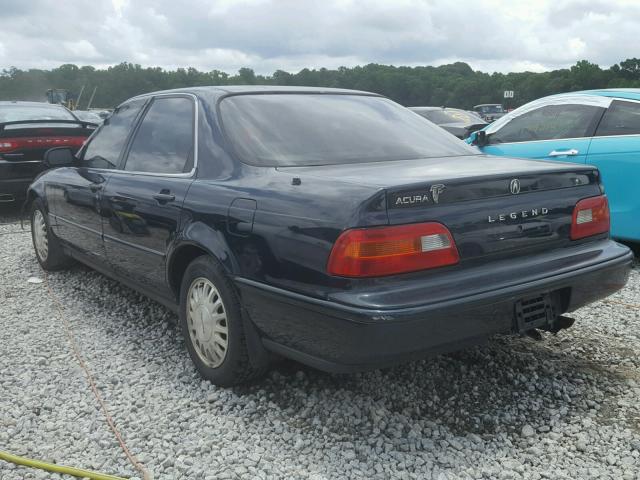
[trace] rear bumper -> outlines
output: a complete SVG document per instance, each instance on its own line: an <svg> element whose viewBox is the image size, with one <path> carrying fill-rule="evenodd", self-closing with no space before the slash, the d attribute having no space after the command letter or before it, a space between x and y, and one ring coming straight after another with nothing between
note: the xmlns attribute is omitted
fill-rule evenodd
<svg viewBox="0 0 640 480"><path fill-rule="evenodd" d="M34 178L17 178L15 179L0 179L0 203L11 202L18 201L25 198L27 193L27 189Z"/></svg>
<svg viewBox="0 0 640 480"><path fill-rule="evenodd" d="M264 345L270 350L326 371L345 372L374 368L422 357L428 354L454 350L483 341L494 334L516 332L514 316L515 304L523 298L548 293L559 299L556 314L568 312L607 296L623 287L627 282L633 257L629 249L610 240L603 240L534 256L525 260L496 262L472 268L460 279L455 279L456 273L445 272L427 282L420 280L410 288L405 285L401 294L388 285L384 292L340 292L323 300L291 292L242 278L235 279L247 312L261 333ZM530 268L529 263L548 266L543 271ZM407 306L398 306L397 299L401 297ZM382 303L386 297L392 308L386 308ZM372 300L376 306L365 306L365 300ZM474 269L481 269L484 282L478 282L480 273ZM433 285L437 283L441 288L436 292Z"/></svg>
<svg viewBox="0 0 640 480"><path fill-rule="evenodd" d="M13 201L20 200L25 198L29 186L42 169L42 162L38 161L27 161L23 162L13 161L7 161L0 158L0 202Z"/></svg>

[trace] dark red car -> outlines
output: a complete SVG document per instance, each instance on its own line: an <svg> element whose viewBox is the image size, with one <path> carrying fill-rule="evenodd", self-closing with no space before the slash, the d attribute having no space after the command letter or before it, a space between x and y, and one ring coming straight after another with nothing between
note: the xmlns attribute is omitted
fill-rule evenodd
<svg viewBox="0 0 640 480"><path fill-rule="evenodd" d="M75 152L96 127L93 123L79 120L72 112L60 105L35 102L9 101L1 101L0 106L0 203L11 203L24 199L29 185L37 175L45 169L42 161L45 152L52 147L65 146L72 148Z"/></svg>

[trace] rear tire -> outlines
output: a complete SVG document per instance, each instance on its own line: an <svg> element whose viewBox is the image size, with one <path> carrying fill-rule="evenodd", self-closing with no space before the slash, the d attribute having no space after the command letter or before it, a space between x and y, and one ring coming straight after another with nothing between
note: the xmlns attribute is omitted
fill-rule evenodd
<svg viewBox="0 0 640 480"><path fill-rule="evenodd" d="M180 322L188 352L200 375L218 386L227 387L245 383L261 376L267 371L268 364L262 352L258 351L254 342L248 342L239 299L234 287L217 261L210 256L201 256L192 261L187 268L182 280L180 294Z"/></svg>
<svg viewBox="0 0 640 480"><path fill-rule="evenodd" d="M58 238L52 232L49 223L47 214L43 204L42 200L38 198L33 202L30 219L31 226L32 240L37 260L43 269L47 271L54 271L63 269L68 267L72 262L71 258L65 254Z"/></svg>

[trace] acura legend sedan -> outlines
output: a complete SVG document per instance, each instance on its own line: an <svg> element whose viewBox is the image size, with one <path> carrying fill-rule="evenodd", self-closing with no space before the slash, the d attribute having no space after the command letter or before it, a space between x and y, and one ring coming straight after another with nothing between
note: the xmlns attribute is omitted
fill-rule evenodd
<svg viewBox="0 0 640 480"><path fill-rule="evenodd" d="M246 86L242 87L203 87L146 94L123 102L75 155L68 147L49 150L45 158L51 168L32 183L28 197L35 253L44 270L61 269L76 259L177 311L189 354L202 376L223 387L247 381L265 372L273 355L284 356L326 371L348 372L385 366L481 342L497 333L535 334L540 330L557 332L573 323L566 313L608 295L626 285L632 258L630 251L609 238L609 210L597 169L589 166L486 156L391 100L371 93L332 89Z"/></svg>

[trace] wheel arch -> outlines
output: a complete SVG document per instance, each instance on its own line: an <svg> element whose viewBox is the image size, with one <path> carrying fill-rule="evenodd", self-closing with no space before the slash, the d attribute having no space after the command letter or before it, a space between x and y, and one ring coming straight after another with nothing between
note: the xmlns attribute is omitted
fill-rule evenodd
<svg viewBox="0 0 640 480"><path fill-rule="evenodd" d="M239 272L238 264L222 232L214 229L203 223L198 222L190 225L184 231L181 239L173 248L167 258L167 279L170 288L179 299L181 281L188 265L196 258L203 255L208 255L216 259L222 266L226 274L233 275Z"/></svg>

